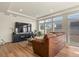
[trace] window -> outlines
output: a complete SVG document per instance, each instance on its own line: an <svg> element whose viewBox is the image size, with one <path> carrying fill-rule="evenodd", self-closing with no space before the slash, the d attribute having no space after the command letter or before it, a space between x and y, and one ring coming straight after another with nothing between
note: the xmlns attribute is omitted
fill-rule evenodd
<svg viewBox="0 0 79 59"><path fill-rule="evenodd" d="M45 25L44 24L44 20L40 20L42 21L39 21L39 31L43 32L41 33L44 34Z"/></svg>
<svg viewBox="0 0 79 59"><path fill-rule="evenodd" d="M62 16L58 16L58 17L53 18L53 28L54 30L53 31L57 32L61 32L62 30L62 23L63 17Z"/></svg>
<svg viewBox="0 0 79 59"><path fill-rule="evenodd" d="M45 33L53 31L52 30L52 19L49 19L45 20Z"/></svg>
<svg viewBox="0 0 79 59"><path fill-rule="evenodd" d="M70 23L70 33L69 31L70 35L70 43L77 46L78 45L79 47L78 42L79 44L79 11L78 13L70 14L68 17L68 19Z"/></svg>

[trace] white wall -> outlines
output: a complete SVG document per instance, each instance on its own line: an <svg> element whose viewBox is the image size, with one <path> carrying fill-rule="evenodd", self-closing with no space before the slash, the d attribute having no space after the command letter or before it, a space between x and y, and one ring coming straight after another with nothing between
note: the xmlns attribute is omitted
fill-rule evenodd
<svg viewBox="0 0 79 59"><path fill-rule="evenodd" d="M35 20L27 19L29 18L19 16L7 15L4 13L0 13L0 35L3 40L7 42L11 42L12 40L12 29L14 29L14 23L17 22L21 22L28 23L32 24L32 30L33 32L36 28L36 21Z"/></svg>

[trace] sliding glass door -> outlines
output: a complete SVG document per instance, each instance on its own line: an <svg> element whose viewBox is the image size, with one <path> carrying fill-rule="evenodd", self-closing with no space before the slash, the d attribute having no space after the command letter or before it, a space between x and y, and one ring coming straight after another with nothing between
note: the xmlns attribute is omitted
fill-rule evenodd
<svg viewBox="0 0 79 59"><path fill-rule="evenodd" d="M70 32L69 30L70 35L69 33L70 37L70 40L69 38L70 42L68 42L72 45L79 46L79 12L77 13L71 14L68 16L68 20L70 24L70 29L69 27Z"/></svg>
<svg viewBox="0 0 79 59"><path fill-rule="evenodd" d="M45 21L44 20L40 20L39 23L39 32L40 30L43 35L45 32Z"/></svg>
<svg viewBox="0 0 79 59"><path fill-rule="evenodd" d="M53 19L53 31L56 32L62 32L63 26L62 28L63 23L62 25L63 21L63 17L62 16L58 16L54 18Z"/></svg>
<svg viewBox="0 0 79 59"><path fill-rule="evenodd" d="M39 31L43 32L41 33L44 34L45 34L49 32L53 31L52 28L52 19L48 19L44 20L40 20L39 23Z"/></svg>
<svg viewBox="0 0 79 59"><path fill-rule="evenodd" d="M46 19L45 22L45 34L49 32L52 32L52 19Z"/></svg>
<svg viewBox="0 0 79 59"><path fill-rule="evenodd" d="M39 31L40 31L44 34L45 34L49 32L62 32L63 28L62 24L63 26L63 16L58 16L54 18L50 18L45 20L40 20L39 23Z"/></svg>

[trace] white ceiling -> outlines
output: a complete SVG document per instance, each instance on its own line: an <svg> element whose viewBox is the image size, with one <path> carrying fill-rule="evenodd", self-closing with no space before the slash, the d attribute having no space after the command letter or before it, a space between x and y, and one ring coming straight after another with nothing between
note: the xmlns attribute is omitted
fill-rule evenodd
<svg viewBox="0 0 79 59"><path fill-rule="evenodd" d="M10 3L7 3L3 2L5 3L0 2L0 12L3 12L7 10L10 5Z"/></svg>
<svg viewBox="0 0 79 59"><path fill-rule="evenodd" d="M0 2L0 11L2 12L3 11L10 10L16 12L23 13L21 14L27 15L32 17L36 17L34 18L42 16L55 12L65 9L76 6L77 5L79 5L79 3L75 2L74 3L68 2L13 2L9 3L11 2L6 3L8 2L2 3L4 2ZM23 9L23 11L18 11L21 9Z"/></svg>

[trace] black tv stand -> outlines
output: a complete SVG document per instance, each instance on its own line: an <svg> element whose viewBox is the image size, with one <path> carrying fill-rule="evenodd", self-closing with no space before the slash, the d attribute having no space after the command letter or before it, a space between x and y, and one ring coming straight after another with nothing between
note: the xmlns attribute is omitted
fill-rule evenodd
<svg viewBox="0 0 79 59"><path fill-rule="evenodd" d="M28 33L16 34L14 32L13 37L13 42L18 42L26 40L29 38L33 37L33 33L32 32Z"/></svg>

